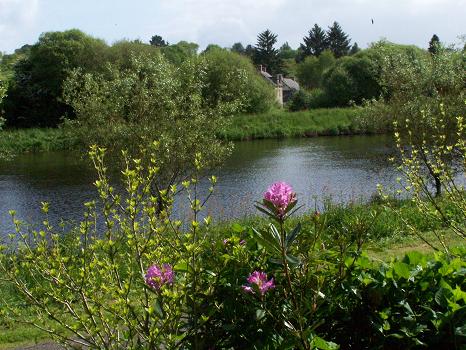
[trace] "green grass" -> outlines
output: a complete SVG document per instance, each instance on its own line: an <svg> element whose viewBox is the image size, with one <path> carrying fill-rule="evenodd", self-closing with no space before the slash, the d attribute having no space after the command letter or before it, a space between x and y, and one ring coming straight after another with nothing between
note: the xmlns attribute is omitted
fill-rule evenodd
<svg viewBox="0 0 466 350"><path fill-rule="evenodd" d="M33 128L29 129L8 129L0 131L0 155L40 152L64 150L74 149L77 145L77 141L69 136L61 129L46 128L42 129L38 128Z"/></svg>
<svg viewBox="0 0 466 350"><path fill-rule="evenodd" d="M248 115L240 115L233 117L230 125L224 130L218 133L218 137L231 141L272 138L299 137L310 137L322 135L336 135L359 134L365 133L364 130L360 130L356 118L359 112L358 108L333 108L331 109L319 109L296 112L291 112L282 109L273 110L267 113Z"/></svg>
<svg viewBox="0 0 466 350"><path fill-rule="evenodd" d="M360 128L356 118L359 112L358 108L333 108L331 109L318 109L306 111L292 112L282 109L276 109L266 113L247 115L240 115L232 117L230 125L218 133L219 138L233 141L259 139L295 137L310 137L322 135L338 135L363 134L368 132ZM32 128L30 129L7 129L0 132L0 156L7 156L16 154L77 149L80 142L61 129L51 128Z"/></svg>

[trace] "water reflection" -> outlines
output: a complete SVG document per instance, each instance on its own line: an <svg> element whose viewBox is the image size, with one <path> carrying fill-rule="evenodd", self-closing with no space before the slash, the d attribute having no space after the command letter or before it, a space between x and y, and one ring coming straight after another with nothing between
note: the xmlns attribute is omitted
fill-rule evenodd
<svg viewBox="0 0 466 350"><path fill-rule="evenodd" d="M244 216L254 211L253 201L260 199L267 185L278 180L284 180L293 185L301 202L312 208L316 197L320 202L324 196L332 196L335 200L345 202L356 199L367 199L375 192L377 183L392 184L396 175L387 160L388 156L392 149L390 138L386 136L355 136L351 137L322 137L310 139L268 140L245 142L236 144L235 151L222 167L214 172L218 176L219 180L216 192L209 204L208 212L221 219ZM51 202L50 218L56 222L60 218L80 220L83 210L83 203L95 197L93 169L76 154L63 152L21 156L12 161L0 161L0 233L4 234L12 229L8 213L9 208L16 210L19 218L32 222L41 222L42 218L39 209L41 200ZM177 204L177 212L181 217L186 212L187 202L180 199Z"/></svg>

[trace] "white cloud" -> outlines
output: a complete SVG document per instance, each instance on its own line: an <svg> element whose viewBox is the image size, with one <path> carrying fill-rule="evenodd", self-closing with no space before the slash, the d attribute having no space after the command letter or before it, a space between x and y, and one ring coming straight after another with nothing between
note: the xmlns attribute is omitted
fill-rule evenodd
<svg viewBox="0 0 466 350"><path fill-rule="evenodd" d="M253 40L257 33L255 28L260 26L264 29L268 26L273 27L274 21L279 15L279 9L286 5L288 0L168 0L162 0L160 12L164 14L165 19L162 29L165 34L178 40L182 39L195 41L205 45L212 43L231 43L245 38Z"/></svg>
<svg viewBox="0 0 466 350"><path fill-rule="evenodd" d="M238 40L244 44L255 43L257 34L268 27L279 36L279 42L289 41L291 45L296 47L315 22L325 28L337 20L349 35L362 46L384 37L402 43L411 43L424 46L433 33L438 33L443 41L454 42L456 36L466 32L466 28L461 18L466 16L466 0L161 0L159 7L160 18L154 30L167 37L169 41L186 40L194 41L204 46L213 42L227 47ZM374 25L370 19L374 19Z"/></svg>
<svg viewBox="0 0 466 350"><path fill-rule="evenodd" d="M33 26L36 19L39 6L39 0L0 0L0 50L9 50L9 51L18 46L18 44Z"/></svg>

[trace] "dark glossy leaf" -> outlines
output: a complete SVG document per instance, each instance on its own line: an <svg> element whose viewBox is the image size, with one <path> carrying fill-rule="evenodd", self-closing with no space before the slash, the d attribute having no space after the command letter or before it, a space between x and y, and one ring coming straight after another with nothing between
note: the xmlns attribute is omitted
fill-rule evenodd
<svg viewBox="0 0 466 350"><path fill-rule="evenodd" d="M254 239L267 250L270 254L274 255L280 253L280 247L277 243L273 238L270 233L266 231L264 232L258 232L257 230L253 229L254 235Z"/></svg>
<svg viewBox="0 0 466 350"><path fill-rule="evenodd" d="M289 204L285 211L285 215L286 214L292 210L297 204L298 201L297 200Z"/></svg>
<svg viewBox="0 0 466 350"><path fill-rule="evenodd" d="M270 224L269 226L273 237L279 245L280 247L281 242L281 238L280 234L275 226L276 225Z"/></svg>
<svg viewBox="0 0 466 350"><path fill-rule="evenodd" d="M458 336L466 337L466 324L462 325L464 326L456 327L455 330L455 335Z"/></svg>
<svg viewBox="0 0 466 350"><path fill-rule="evenodd" d="M317 336L315 336L312 342L315 347L316 348L322 350L335 350L339 349L339 345L338 345L335 343L328 341L325 340Z"/></svg>
<svg viewBox="0 0 466 350"><path fill-rule="evenodd" d="M298 207L288 214L288 216L291 216L303 207L303 205L302 205Z"/></svg>
<svg viewBox="0 0 466 350"><path fill-rule="evenodd" d="M287 235L285 242L287 247L291 246L297 237L301 230L301 225L299 222L298 225L293 229L291 233Z"/></svg>
<svg viewBox="0 0 466 350"><path fill-rule="evenodd" d="M270 217L275 218L275 214L268 211L264 208L260 206L256 205L255 204L256 209Z"/></svg>
<svg viewBox="0 0 466 350"><path fill-rule="evenodd" d="M294 256L287 254L286 257L287 260L290 265L295 266L300 265L301 263L300 259Z"/></svg>
<svg viewBox="0 0 466 350"><path fill-rule="evenodd" d="M154 302L154 310L156 313L160 318L164 318L164 313L162 308L158 299L157 298Z"/></svg>

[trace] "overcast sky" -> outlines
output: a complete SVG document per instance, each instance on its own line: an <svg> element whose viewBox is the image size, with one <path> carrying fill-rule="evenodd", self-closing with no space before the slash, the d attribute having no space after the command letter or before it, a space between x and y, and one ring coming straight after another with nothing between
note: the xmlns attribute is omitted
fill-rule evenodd
<svg viewBox="0 0 466 350"><path fill-rule="evenodd" d="M433 33L437 34L444 43L459 43L458 35L466 34L466 0L131 0L0 0L0 51L11 52L22 45L35 43L42 32L77 28L111 43L122 38L137 39L147 42L153 34L157 34L172 43L184 40L196 42L203 48L211 42L227 47L239 41L244 44L255 43L257 34L267 28L278 34L280 44L288 41L292 47L297 47L308 30L316 23L326 28L336 20L360 47L383 38L399 43L426 46Z"/></svg>

